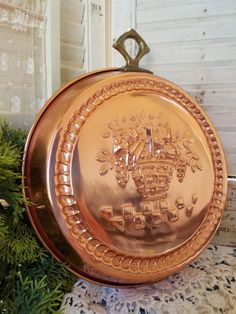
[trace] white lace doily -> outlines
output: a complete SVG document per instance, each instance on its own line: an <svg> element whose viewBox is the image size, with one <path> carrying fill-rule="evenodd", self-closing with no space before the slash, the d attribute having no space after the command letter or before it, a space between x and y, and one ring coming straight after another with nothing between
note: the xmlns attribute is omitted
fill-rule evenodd
<svg viewBox="0 0 236 314"><path fill-rule="evenodd" d="M212 314L218 313L225 314L236 314L236 249L222 246L215 246L211 245L202 253L198 259L182 271L171 276L167 279L144 287L124 289L108 288L96 285L80 280L76 283L72 292L65 295L62 305L65 314L113 314L117 313L122 314L130 313L141 314Z"/></svg>

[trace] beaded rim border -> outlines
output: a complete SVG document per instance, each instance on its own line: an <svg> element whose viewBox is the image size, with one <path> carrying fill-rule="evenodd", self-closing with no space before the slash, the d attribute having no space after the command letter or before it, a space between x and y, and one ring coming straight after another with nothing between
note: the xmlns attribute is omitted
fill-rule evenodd
<svg viewBox="0 0 236 314"><path fill-rule="evenodd" d="M108 266L127 272L137 273L156 272L160 272L177 266L181 263L185 262L195 255L208 241L212 233L220 221L222 214L226 197L224 193L224 178L223 163L221 155L221 149L214 132L201 111L196 104L175 88L167 84L157 80L143 79L134 79L132 80L125 80L104 86L101 90L96 92L76 111L67 125L66 129L61 137L56 154L55 177L54 176L56 194L58 203L70 234L80 248L84 248L88 254L92 257ZM190 113L198 122L206 136L209 144L213 162L215 179L212 199L208 207L207 214L202 224L192 238L183 244L174 251L158 256L143 258L121 253L110 248L104 243L91 233L80 212L80 209L72 192L70 165L74 149L77 144L77 138L81 129L87 118L96 108L107 100L121 93L143 90L154 92L167 96L171 99L176 101Z"/></svg>

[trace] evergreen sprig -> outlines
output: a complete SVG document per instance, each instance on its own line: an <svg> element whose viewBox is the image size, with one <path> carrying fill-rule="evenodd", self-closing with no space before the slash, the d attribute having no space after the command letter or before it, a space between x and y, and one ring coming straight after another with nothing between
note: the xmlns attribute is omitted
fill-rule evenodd
<svg viewBox="0 0 236 314"><path fill-rule="evenodd" d="M22 194L21 175L21 164L26 134L24 130L11 128L5 121L0 121L0 314L39 314L58 313L62 299L63 294L70 289L76 278L72 274L68 272L65 266L55 261L39 243L35 234L29 223L25 206L26 202Z"/></svg>

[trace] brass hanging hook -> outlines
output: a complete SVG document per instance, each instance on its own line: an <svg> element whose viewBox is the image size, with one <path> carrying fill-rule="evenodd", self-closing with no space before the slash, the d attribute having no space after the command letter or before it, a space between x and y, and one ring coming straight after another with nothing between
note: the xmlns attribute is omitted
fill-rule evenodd
<svg viewBox="0 0 236 314"><path fill-rule="evenodd" d="M144 40L134 29L130 29L130 30L126 32L118 38L114 44L113 43L113 48L114 48L121 53L124 58L126 62L126 65L122 68L120 68L124 71L145 72L152 73L154 73L149 70L140 68L139 66L139 62L143 56L149 53L150 49ZM125 48L125 41L128 39L133 39L138 45L139 49L137 54L135 58L132 58Z"/></svg>

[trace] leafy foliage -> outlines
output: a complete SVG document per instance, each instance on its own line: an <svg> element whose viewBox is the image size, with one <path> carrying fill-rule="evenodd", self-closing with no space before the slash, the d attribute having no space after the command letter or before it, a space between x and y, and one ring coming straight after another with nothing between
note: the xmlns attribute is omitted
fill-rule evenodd
<svg viewBox="0 0 236 314"><path fill-rule="evenodd" d="M60 306L63 294L69 289L75 280L74 275L70 274L65 267L54 260L39 243L28 221L25 204L26 204L22 193L21 176L21 163L26 136L26 132L22 129L16 130L12 128L4 121L0 121L0 313L23 314L40 314L57 313Z"/></svg>

